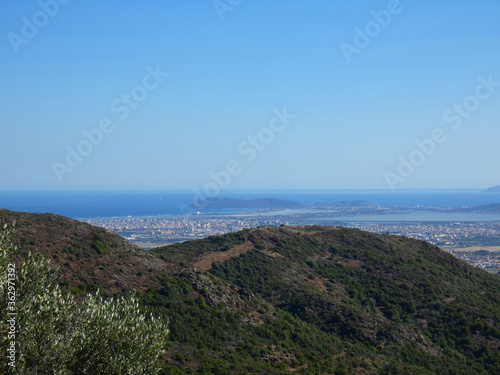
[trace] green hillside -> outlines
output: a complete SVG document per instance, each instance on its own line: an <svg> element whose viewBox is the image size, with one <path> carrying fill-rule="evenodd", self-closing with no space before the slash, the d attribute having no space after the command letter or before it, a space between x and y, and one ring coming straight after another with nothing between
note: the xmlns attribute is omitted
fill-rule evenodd
<svg viewBox="0 0 500 375"><path fill-rule="evenodd" d="M309 371L316 367L320 374L332 367L345 366L350 372L359 367L369 372L426 373L494 373L500 371L498 352L500 345L500 278L470 266L426 242L395 236L373 234L353 229L313 226L309 227L265 227L171 246L155 250L156 254L170 262L181 262L184 266L202 264L199 260L210 255L216 259L208 272L218 279L247 291L272 306L262 319L270 323L274 312L284 313L306 331L286 336L287 349L297 358L289 363L296 368L307 364ZM331 342L327 352L320 350L323 344L312 352L309 343L300 348L300 343L317 342L318 338L312 340L307 336L309 331ZM256 346L261 350L283 344L283 336L273 341L274 335L257 338ZM252 246L248 251L225 260L224 254L246 243Z"/></svg>
<svg viewBox="0 0 500 375"><path fill-rule="evenodd" d="M472 267L426 242L392 235L379 235L352 229L319 226L291 227L263 227L162 247L148 252L134 247L115 234L56 215L23 214L2 210L0 214L3 222L17 221L13 242L19 246L14 257L20 269L29 250L37 250L50 258L62 288L81 301L87 292L98 288L105 291L105 295L117 297L137 291L142 312L151 314L168 326L163 354L159 358L161 366L160 374L468 374L500 374L500 277Z"/></svg>

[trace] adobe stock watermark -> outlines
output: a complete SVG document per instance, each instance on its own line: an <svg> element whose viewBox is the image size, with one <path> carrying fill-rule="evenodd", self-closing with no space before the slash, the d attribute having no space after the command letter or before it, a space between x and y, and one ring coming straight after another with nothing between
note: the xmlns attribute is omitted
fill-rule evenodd
<svg viewBox="0 0 500 375"><path fill-rule="evenodd" d="M399 0L390 0L387 4L386 8L379 11L372 10L370 13L372 20L368 21L363 28L357 27L353 28L355 32L352 43L341 42L339 46L347 62L351 63L353 54L358 55L367 47L371 44L372 40L378 36L392 21L394 16L400 14L404 9L404 7ZM407 0L411 2L413 0Z"/></svg>
<svg viewBox="0 0 500 375"><path fill-rule="evenodd" d="M246 163L251 163L257 158L258 154L264 150L275 138L276 134L280 133L295 120L297 116L288 112L285 106L281 111L275 108L273 110L274 115L269 122L268 126L264 127L258 131L256 135L249 136L237 146L237 152L243 158ZM229 186L233 178L237 176L243 172L243 167L240 161L233 159L226 163L225 168L216 172L212 171L209 172L210 180L204 186L202 191L196 188L193 189L194 195L192 202L194 209L202 209L206 207L206 199L209 198L217 197L221 191ZM182 203L179 207L182 213L187 213L190 208Z"/></svg>
<svg viewBox="0 0 500 375"><path fill-rule="evenodd" d="M20 46L26 44L38 34L40 30L46 26L52 18L56 17L59 13L61 6L68 4L71 0L40 0L38 2L39 10L30 17L22 17L21 19L22 25L19 33L10 32L6 35L15 53L18 54L20 50Z"/></svg>
<svg viewBox="0 0 500 375"><path fill-rule="evenodd" d="M244 0L214 0L212 4L214 8L214 9L218 16L220 21L224 21L225 17L225 13L229 12L233 12L235 8L242 4Z"/></svg>
<svg viewBox="0 0 500 375"><path fill-rule="evenodd" d="M74 146L76 147L66 146L66 156L64 162L53 161L51 165L54 172L59 182L63 182L65 174L70 173L82 163L84 159L89 157L95 147L97 147L104 141L105 135L109 135L116 129L115 122L109 117L104 117L98 123L98 125L91 129L82 131L83 139ZM140 84L135 86L127 93L123 94L118 98L111 102L110 111L118 116L119 120L124 121L130 114L132 110L138 107L140 103L147 99L149 93L159 87L159 86L169 74L168 72L163 72L158 64L154 70L151 66L146 67L146 73L142 79Z"/></svg>
<svg viewBox="0 0 500 375"><path fill-rule="evenodd" d="M7 270L7 283L6 287L7 293L7 318L8 327L6 332L8 341L8 345L5 356L8 360L8 365L13 369L15 368L16 360L16 344L17 322L16 320L17 316L16 297L17 299L16 288L16 267L15 263L9 263Z"/></svg>
<svg viewBox="0 0 500 375"><path fill-rule="evenodd" d="M466 119L470 118L472 114L478 110L482 102L490 98L500 86L500 81L495 81L491 73L487 78L481 76L477 78L479 82L473 94L468 96L460 103L456 103L442 114L444 122L450 125L450 129L440 127L433 129L429 137L422 140L415 140L416 147L407 157L399 156L399 164L395 172L387 171L384 174L387 184L393 192L398 184L404 182L414 174L417 168L423 165L427 159L433 155L437 149L437 145L442 144L448 140L448 134L449 130L458 130Z"/></svg>

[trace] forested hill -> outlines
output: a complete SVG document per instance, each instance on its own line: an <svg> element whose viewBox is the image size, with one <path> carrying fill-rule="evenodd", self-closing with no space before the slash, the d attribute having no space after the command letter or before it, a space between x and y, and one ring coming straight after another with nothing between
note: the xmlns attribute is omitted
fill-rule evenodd
<svg viewBox="0 0 500 375"><path fill-rule="evenodd" d="M18 259L24 258L29 251L39 251L46 255L51 261L51 266L59 268L58 274L60 282L64 286L83 290L93 290L98 286L107 294L132 290L144 291L153 286L161 286L156 276L165 272L170 265L164 262L159 262L157 257L138 247L113 232L76 220L53 214L33 214L0 209L0 223L15 224L13 243L19 247Z"/></svg>
<svg viewBox="0 0 500 375"><path fill-rule="evenodd" d="M121 262L121 267L101 270L90 289L106 284L109 294L120 294L124 289L111 287L120 274L119 268L126 270L130 284L139 286L142 306L169 320L170 331L161 373L248 374L495 374L500 372L500 277L472 267L426 242L392 235L379 235L352 229L319 226L263 227L158 248L149 252L119 244L114 234L105 232L100 246L94 246L96 234L103 230L85 225L80 230L74 221L60 217L44 226L33 218L34 232L26 215L19 242L21 258L23 241L51 254L52 262L61 266L61 272L74 272L75 278L66 276L74 293L84 289L79 273L103 262ZM79 247L71 245L66 253L61 245L71 240L58 236L57 227L69 228L79 231ZM147 256L148 268L134 261ZM2 211L4 222L14 214ZM101 254L95 247L108 249Z"/></svg>
<svg viewBox="0 0 500 375"><path fill-rule="evenodd" d="M402 373L425 373L424 368L434 373L448 373L446 369L455 369L449 373L483 373L500 373L500 278L472 267L426 242L397 236L373 234L354 229L335 227L310 226L306 227L265 227L166 247L153 251L164 260L207 270L209 274L263 299L277 311L285 312L321 336L332 340L331 350L343 350L336 354L339 364L345 361L350 374L356 366L379 371L394 362L406 369ZM269 316L259 317L261 324L272 324L272 312ZM328 355L316 353L318 362L327 361ZM293 334L285 339L292 340Z"/></svg>

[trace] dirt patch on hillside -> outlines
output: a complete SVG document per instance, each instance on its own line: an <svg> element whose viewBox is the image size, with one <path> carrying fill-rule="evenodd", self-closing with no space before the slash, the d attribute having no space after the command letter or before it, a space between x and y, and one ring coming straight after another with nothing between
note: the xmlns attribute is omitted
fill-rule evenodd
<svg viewBox="0 0 500 375"><path fill-rule="evenodd" d="M328 291L328 289L326 285L326 280L322 278L318 277L316 277L312 280L307 280L307 283L314 285L318 291L325 293L329 292Z"/></svg>
<svg viewBox="0 0 500 375"><path fill-rule="evenodd" d="M275 258L281 257L285 257L281 254L273 251L270 250L272 249L263 249L265 250L261 250L261 252L268 256Z"/></svg>
<svg viewBox="0 0 500 375"><path fill-rule="evenodd" d="M335 257L333 257L333 261L337 263L339 263L345 266L357 269L360 269L364 263L363 261L359 260L349 259L337 256Z"/></svg>
<svg viewBox="0 0 500 375"><path fill-rule="evenodd" d="M220 251L207 253L203 255L192 265L206 271L212 268L212 264L215 262L224 262L229 259L235 257L239 256L247 252L254 247L253 243L247 240L243 244L237 245L226 251Z"/></svg>
<svg viewBox="0 0 500 375"><path fill-rule="evenodd" d="M332 295L336 295L340 297L340 299L344 299L344 298L348 299L350 298L344 285L342 285L326 278L316 277L313 279L306 280L306 284L307 283L315 287L318 291L322 293L326 293Z"/></svg>

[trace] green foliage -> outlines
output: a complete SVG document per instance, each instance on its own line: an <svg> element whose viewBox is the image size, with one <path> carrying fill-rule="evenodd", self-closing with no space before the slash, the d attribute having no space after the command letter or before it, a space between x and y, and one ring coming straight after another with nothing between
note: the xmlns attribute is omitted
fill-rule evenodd
<svg viewBox="0 0 500 375"><path fill-rule="evenodd" d="M93 249L95 249L99 255L103 255L111 253L110 252L110 247L106 240L105 233L103 232L96 232L95 235L94 241L92 245Z"/></svg>
<svg viewBox="0 0 500 375"><path fill-rule="evenodd" d="M171 354L163 374L175 374L190 373L186 370L197 363L195 373L202 374L220 373L225 374L251 374L255 373L276 374L285 374L290 372L278 366L278 360L262 360L268 355L271 359L275 352L287 352L296 358L289 363L292 368L302 366L309 358L314 358L314 365L309 364L310 368L316 368L317 373L325 373L335 365L331 354L342 352L339 342L325 333L302 322L288 313L281 311L276 314L274 308L262 301L257 301L243 311L233 312L208 305L203 297L196 295L187 281L179 277L164 278L164 287L158 290L153 288L148 291L142 300L143 305L154 307L159 314L169 316L172 321L170 326ZM256 324L249 322L250 317L262 319L262 323Z"/></svg>
<svg viewBox="0 0 500 375"><path fill-rule="evenodd" d="M475 270L429 244L416 241L369 234L354 230L340 229L308 237L296 236L278 239L273 250L285 257L272 258L255 249L223 263L215 264L210 272L215 275L263 297L270 303L303 321L356 346L358 351L375 353L405 369L395 372L378 361L378 366L387 373L425 373L429 370L439 373L444 365L453 373L462 373L464 368L470 374L494 373L500 371L500 362L493 349L500 343L495 336L500 327L500 284L494 276ZM413 344L420 335L426 342L427 348ZM388 346L389 341L399 343L396 351ZM346 356L346 365L353 366L352 357ZM443 357L436 357L443 349L448 353ZM489 321L489 326L475 323Z"/></svg>
<svg viewBox="0 0 500 375"><path fill-rule="evenodd" d="M235 246L245 242L246 229L237 233L230 233L219 236L210 236L204 239L190 241L170 245L152 250L151 252L158 255L161 259L178 264L186 265L194 260L199 256L206 253L216 251L226 251Z"/></svg>
<svg viewBox="0 0 500 375"><path fill-rule="evenodd" d="M29 253L23 263L17 265L12 255L16 252L10 241L12 230L5 226L0 230L0 268L2 272L0 276L0 329L3 334L10 329L8 311L13 311L17 313L15 321L15 339L2 334L0 347L7 348L12 340L16 342L15 369L9 366L5 357L1 357L0 373L29 374L52 374L56 373L73 374L153 374L160 370L159 365L166 342L168 331L165 319L159 320L143 313L135 296L104 300L99 294L89 295L80 303L76 302L71 295L63 296L48 260L38 253ZM16 296L14 310L8 310L8 283L6 270L9 264L16 264L15 290Z"/></svg>
<svg viewBox="0 0 500 375"><path fill-rule="evenodd" d="M314 226L290 228L283 226L249 230L174 245L151 251L161 259L172 262L164 273L136 273L139 279L149 278L161 283L161 287L151 288L137 300L129 297L105 300L98 295L87 296L81 304L61 295L52 285L53 274L48 267L33 267L29 270L44 287L30 297L36 304L32 310L25 309L28 317L37 324L24 322L25 326L40 327L31 331L30 358L36 359L26 364L27 373L53 373L43 367L74 373L127 373L155 372L130 365L111 367L110 360L139 362L144 359L134 357L138 352L155 353L164 364L159 374L353 374L500 374L500 279L471 267L429 244L396 236L371 234L357 230ZM254 244L248 252L219 263L207 272L190 268L206 252L226 251L245 242ZM143 318L137 331L130 316L142 316L150 308L158 318L154 326L144 326L150 318ZM98 249L67 242L86 258L88 251L98 257ZM73 287L76 294L83 295L95 287L81 284ZM164 344L167 318L171 319L169 341ZM93 352L97 347L115 355L101 357ZM101 231L99 242L105 247L106 232ZM260 250L271 249L272 256ZM127 342L126 337L134 337L133 343ZM164 347L167 355L158 354ZM148 338L140 339L143 331Z"/></svg>
<svg viewBox="0 0 500 375"><path fill-rule="evenodd" d="M90 258L90 259L100 257L104 255L110 254L112 248L116 247L116 244L109 244L106 238L106 232L100 228L96 229L92 236L93 236L92 241L90 246L81 245L83 244L78 241L72 240L67 241L67 246L63 249L63 253L69 254L67 259L73 260L77 259Z"/></svg>

